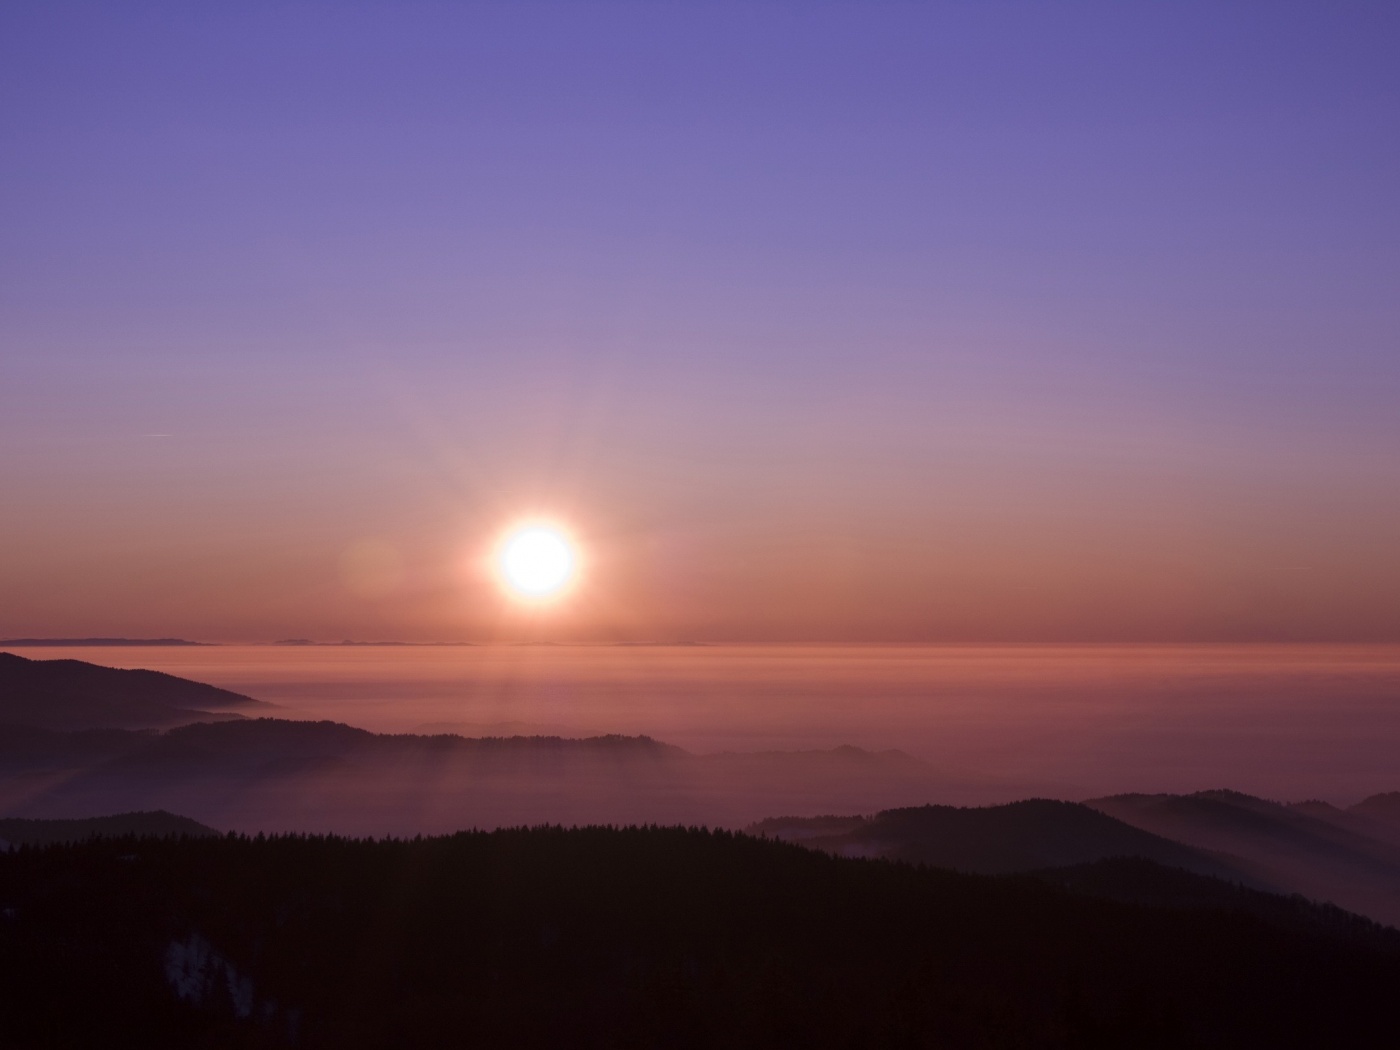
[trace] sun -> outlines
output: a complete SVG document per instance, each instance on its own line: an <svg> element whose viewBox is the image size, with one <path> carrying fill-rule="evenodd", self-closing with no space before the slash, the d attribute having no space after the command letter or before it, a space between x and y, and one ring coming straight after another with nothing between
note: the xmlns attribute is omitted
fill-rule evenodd
<svg viewBox="0 0 1400 1050"><path fill-rule="evenodd" d="M564 592L576 575L578 559L572 542L562 529L547 523L530 523L517 526L508 532L499 546L496 557L497 569L506 587L517 597L538 600L556 597Z"/></svg>

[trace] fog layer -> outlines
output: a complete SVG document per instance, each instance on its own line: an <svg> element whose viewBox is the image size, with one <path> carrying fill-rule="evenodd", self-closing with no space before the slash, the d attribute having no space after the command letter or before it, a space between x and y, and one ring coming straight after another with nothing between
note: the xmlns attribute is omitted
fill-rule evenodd
<svg viewBox="0 0 1400 1050"><path fill-rule="evenodd" d="M826 749L848 744L876 751L897 748L928 763L953 796L920 800L986 804L1039 795L1073 799L1125 792L1188 792L1223 786L1282 801L1317 797L1344 805L1400 785L1400 646L1184 646L826 646L445 646L439 647L239 646L70 649L62 655L112 666L150 668L206 682L279 705L278 718L333 720L379 732L453 732L469 736L643 734L696 753ZM14 649L23 655L51 659L54 651Z"/></svg>

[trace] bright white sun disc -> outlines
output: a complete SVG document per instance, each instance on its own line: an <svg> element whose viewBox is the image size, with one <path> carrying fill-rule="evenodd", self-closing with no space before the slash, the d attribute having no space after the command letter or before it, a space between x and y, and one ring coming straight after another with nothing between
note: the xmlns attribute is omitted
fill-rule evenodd
<svg viewBox="0 0 1400 1050"><path fill-rule="evenodd" d="M545 526L530 526L521 529L508 537L501 549L499 563L502 574L508 585L519 594L530 597L544 597L556 593L568 583L574 571L575 557L569 542L558 530Z"/></svg>

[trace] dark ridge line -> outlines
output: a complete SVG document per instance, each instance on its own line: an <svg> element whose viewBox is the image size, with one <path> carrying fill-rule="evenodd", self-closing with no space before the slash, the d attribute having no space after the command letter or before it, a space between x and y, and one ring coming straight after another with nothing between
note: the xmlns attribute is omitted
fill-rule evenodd
<svg viewBox="0 0 1400 1050"><path fill-rule="evenodd" d="M95 637L93 638L22 638L0 639L0 646L27 647L154 647L205 646L216 645L220 643L201 642L175 638L140 639Z"/></svg>

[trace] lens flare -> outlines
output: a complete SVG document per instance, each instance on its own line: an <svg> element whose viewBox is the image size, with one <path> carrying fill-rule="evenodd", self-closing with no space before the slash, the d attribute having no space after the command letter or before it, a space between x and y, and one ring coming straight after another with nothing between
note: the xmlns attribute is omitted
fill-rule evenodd
<svg viewBox="0 0 1400 1050"><path fill-rule="evenodd" d="M520 597L538 599L556 596L571 582L576 570L576 557L572 544L562 531L550 525L533 524L517 528L508 535L499 549L498 566L501 576L508 588Z"/></svg>

